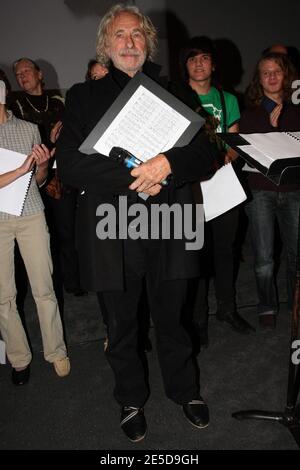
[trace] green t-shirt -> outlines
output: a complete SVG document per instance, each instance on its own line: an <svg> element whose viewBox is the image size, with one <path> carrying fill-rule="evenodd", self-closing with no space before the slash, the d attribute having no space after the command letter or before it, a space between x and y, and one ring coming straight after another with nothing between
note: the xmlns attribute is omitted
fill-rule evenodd
<svg viewBox="0 0 300 470"><path fill-rule="evenodd" d="M212 86L208 94L204 95L197 95L200 101L202 106L208 114L212 115L219 120L220 123L217 128L216 132L223 132L223 117L221 100L219 91L213 86ZM240 119L240 114L238 102L235 96L230 93L223 91L225 104L226 108L226 114L227 130Z"/></svg>

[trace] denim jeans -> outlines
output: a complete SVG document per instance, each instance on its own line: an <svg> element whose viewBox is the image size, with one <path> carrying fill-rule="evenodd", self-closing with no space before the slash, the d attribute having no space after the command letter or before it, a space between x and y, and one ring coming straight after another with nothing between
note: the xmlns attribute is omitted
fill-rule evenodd
<svg viewBox="0 0 300 470"><path fill-rule="evenodd" d="M253 199L246 206L246 211L248 216L253 248L254 258L254 268L257 286L258 302L258 313L276 313L278 309L278 301L276 293L274 274L274 230L275 218L277 218L278 223L285 254L287 266L287 281L288 309L292 308L295 283L298 232L300 201L300 191L288 192L281 192L258 190L252 190Z"/></svg>

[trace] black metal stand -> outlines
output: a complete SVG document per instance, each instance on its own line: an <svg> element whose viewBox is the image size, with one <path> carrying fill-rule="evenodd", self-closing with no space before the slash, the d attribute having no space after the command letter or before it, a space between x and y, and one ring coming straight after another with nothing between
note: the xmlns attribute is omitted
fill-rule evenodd
<svg viewBox="0 0 300 470"><path fill-rule="evenodd" d="M299 321L300 299L300 211L299 213L298 236L296 271L296 280L293 307L292 314L291 331L290 355L286 405L284 411L280 412L276 412L256 410L239 411L232 414L233 417L239 420L250 419L255 419L271 421L275 421L287 427L292 434L299 448L300 448L300 404L296 405L300 382L300 366L293 363L292 356L294 352L293 343L299 336Z"/></svg>

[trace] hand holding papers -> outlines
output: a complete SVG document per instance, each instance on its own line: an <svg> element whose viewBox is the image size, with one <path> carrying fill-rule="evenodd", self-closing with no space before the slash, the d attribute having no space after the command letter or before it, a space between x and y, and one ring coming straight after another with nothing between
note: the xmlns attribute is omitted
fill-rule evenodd
<svg viewBox="0 0 300 470"><path fill-rule="evenodd" d="M206 222L226 212L242 202L246 199L246 195L232 167L232 163L228 163L220 168L211 179L200 183L203 197L203 203L205 218Z"/></svg>
<svg viewBox="0 0 300 470"><path fill-rule="evenodd" d="M203 124L205 120L155 82L142 73L138 73L129 82L109 109L104 115L87 138L79 148L82 153L92 154L96 151L108 157L112 147L118 146L127 150L141 160L145 161L177 145L180 146L187 145Z"/></svg>
<svg viewBox="0 0 300 470"><path fill-rule="evenodd" d="M31 171L25 174L6 186L0 189L0 211L19 216L22 214L23 208L33 172ZM11 151L6 149L0 148L0 174L2 174L14 170L22 165L27 156L26 155Z"/></svg>

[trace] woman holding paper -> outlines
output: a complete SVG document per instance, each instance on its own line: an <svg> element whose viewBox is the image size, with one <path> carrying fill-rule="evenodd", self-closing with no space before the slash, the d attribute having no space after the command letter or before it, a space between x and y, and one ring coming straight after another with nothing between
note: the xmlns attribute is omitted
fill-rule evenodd
<svg viewBox="0 0 300 470"><path fill-rule="evenodd" d="M45 220L42 201L37 187L44 182L47 175L47 167L50 154L46 146L40 144L40 138L37 126L31 123L17 119L6 108L6 101L7 89L9 85L5 74L0 69L0 257L1 261L0 280L0 331L6 346L6 352L12 367L12 380L15 385L23 385L29 381L29 365L32 357L23 326L16 305L16 290L14 272L14 247L17 240L28 275L37 309L43 341L44 355L46 360L54 365L56 373L60 376L69 375L70 365L63 337L62 325L56 298L53 290L52 277L52 262L50 254L48 229ZM3 190L7 187L20 179L34 169L36 170L24 195L24 203L21 215L17 215L19 210L11 202L9 212L6 209ZM9 171L1 172L1 167L7 159L14 159L19 162L24 157L23 164L16 163L16 167Z"/></svg>
<svg viewBox="0 0 300 470"><path fill-rule="evenodd" d="M14 170L9 171L0 175L0 188L3 188L27 173L33 170L35 164L39 166L40 170L43 166L43 170L44 172L45 165L42 165L42 162L44 153L48 154L47 153L47 148L42 145L40 146L36 145L33 149L31 154L27 156L22 165ZM36 182L41 179L40 175L36 177ZM48 158L44 161L47 162ZM41 174L41 170L39 173ZM1 115L0 118L1 121Z"/></svg>
<svg viewBox="0 0 300 470"><path fill-rule="evenodd" d="M274 253L275 219L277 219L285 252L287 264L288 310L292 309L296 267L297 243L300 201L300 185L276 185L256 169L247 166L243 168L248 172L248 182L252 195L252 199L245 207L248 215L254 254L254 267L257 287L259 323L262 328L276 328L276 315L279 308L274 276ZM256 67L253 78L247 92L248 107L242 115L240 123L240 132L247 133L265 133L275 131L296 131L300 129L300 107L293 104L291 100L292 83L295 78L295 72L292 65L286 55L277 53L268 53L261 58Z"/></svg>

